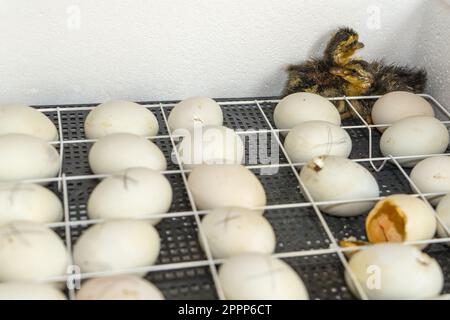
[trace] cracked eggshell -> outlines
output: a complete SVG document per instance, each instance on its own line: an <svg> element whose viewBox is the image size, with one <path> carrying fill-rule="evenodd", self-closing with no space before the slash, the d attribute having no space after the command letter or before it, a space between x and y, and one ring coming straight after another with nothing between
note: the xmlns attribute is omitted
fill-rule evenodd
<svg viewBox="0 0 450 320"><path fill-rule="evenodd" d="M276 245L276 239L275 234L269 221L260 214L248 209L240 208L221 208L213 210L202 219L202 229L207 239L209 247L214 258L221 259L247 252L273 253ZM199 234L200 243L203 245L203 241Z"/></svg>
<svg viewBox="0 0 450 320"><path fill-rule="evenodd" d="M89 163L92 171L96 174L103 174L120 172L133 167L141 167L156 170L165 170L167 166L166 158L160 149L151 141L145 138L133 134L123 133L117 133L103 137L94 144L90 150L89 155Z"/></svg>
<svg viewBox="0 0 450 320"><path fill-rule="evenodd" d="M415 116L403 119L395 123L384 131L380 140L380 150L384 156L408 156L434 154L444 153L449 143L449 133L445 125L437 119L433 117L421 116ZM412 167L423 159L417 158L412 159L397 159L398 163L405 167Z"/></svg>
<svg viewBox="0 0 450 320"><path fill-rule="evenodd" d="M253 209L254 208L261 207L266 205L266 195L263 186L256 176L248 169L241 165L197 165L188 176L188 184L198 209L203 210L225 207L240 207ZM265 210L261 209L257 212L262 212Z"/></svg>
<svg viewBox="0 0 450 320"><path fill-rule="evenodd" d="M0 182L5 182L17 180L37 179L50 178L54 177L58 174L60 167L60 162L59 155L55 148L44 140L25 134L7 134L0 137Z"/></svg>
<svg viewBox="0 0 450 320"><path fill-rule="evenodd" d="M98 139L110 134L117 133L129 133L144 137L157 135L159 129L159 125L157 119L150 110L143 106L133 102L116 100L103 103L92 109L86 118L84 126L87 139Z"/></svg>
<svg viewBox="0 0 450 320"><path fill-rule="evenodd" d="M299 276L288 264L281 260L274 258L269 255L260 253L245 253L228 258L219 269L219 279L227 300L309 300L308 293L302 280Z"/></svg>
<svg viewBox="0 0 450 320"><path fill-rule="evenodd" d="M164 297L160 290L152 283L142 278L131 275L123 275L119 276L116 276L90 279L83 283L76 296L77 300L164 300Z"/></svg>
<svg viewBox="0 0 450 320"><path fill-rule="evenodd" d="M384 299L388 300L409 299L423 299L437 297L442 290L444 282L443 273L438 263L432 258L415 247L398 244L378 244L357 252L352 256L349 262L349 266L363 290L369 298L375 300ZM355 296L359 296L347 271L346 272L346 280L347 284Z"/></svg>
<svg viewBox="0 0 450 320"><path fill-rule="evenodd" d="M180 129L185 129L190 130L194 128L194 125L210 125L221 126L223 123L223 114L220 105L211 98L198 96L188 98L178 103L169 114L168 121L169 128L173 131Z"/></svg>
<svg viewBox="0 0 450 320"><path fill-rule="evenodd" d="M12 105L4 105L0 106L0 135L11 134L27 134L41 139L47 141L54 141L58 140L58 131L56 127L48 117L43 113L34 108L23 105L14 104Z"/></svg>
<svg viewBox="0 0 450 320"><path fill-rule="evenodd" d="M423 98L413 93L401 91L394 91L384 95L375 102L371 112L373 123L376 125L386 124L387 125L392 124L407 117L416 116L427 116L434 117L434 111L431 105ZM381 133L387 128L385 127L379 127L378 129Z"/></svg>
<svg viewBox="0 0 450 320"><path fill-rule="evenodd" d="M302 163L307 162L315 157L323 155L330 155L339 156L347 158L350 154L352 149L352 141L348 133L340 127L331 123L323 121L308 121L295 126L287 135L284 142L284 146L292 162L297 163Z"/></svg>
<svg viewBox="0 0 450 320"><path fill-rule="evenodd" d="M366 222L366 230L368 238L371 243L425 240L433 238L436 231L436 219L434 210L419 198L404 194L395 194L387 197L379 201L371 211L367 217Z"/></svg>
<svg viewBox="0 0 450 320"><path fill-rule="evenodd" d="M438 215L442 221L447 227L450 231L450 194L448 194L442 198L439 203L436 209ZM442 238L450 237L450 235L448 234L440 223L437 223L437 229L438 235ZM450 243L447 243L447 245L450 245Z"/></svg>
<svg viewBox="0 0 450 320"><path fill-rule="evenodd" d="M98 224L91 227L84 232L75 244L73 252L74 259L74 263L80 267L83 272L88 272L111 271L123 269L148 266L154 264L158 256L160 248L160 238L158 233L152 225L146 221L134 220L113 220Z"/></svg>
<svg viewBox="0 0 450 320"><path fill-rule="evenodd" d="M431 157L423 160L416 164L412 171L411 170L410 178L422 193L435 193L450 192L450 157L446 156L439 156L435 157ZM427 198L433 205L437 205L442 196L435 196Z"/></svg>
<svg viewBox="0 0 450 320"><path fill-rule="evenodd" d="M53 286L48 284L28 282L5 282L0 284L0 300L67 300L66 296L59 290Z"/></svg>
<svg viewBox="0 0 450 320"><path fill-rule="evenodd" d="M290 129L303 122L317 120L325 121L339 126L341 123L341 117L336 107L327 99L316 94L304 92L298 92L284 97L277 105L274 111L274 120L275 124L278 129ZM287 132L283 132L285 135Z"/></svg>
<svg viewBox="0 0 450 320"><path fill-rule="evenodd" d="M48 223L60 221L63 216L63 209L60 199L52 192L48 189L40 185L34 184L16 183L4 183L0 185L0 225L6 224L15 220L22 220L40 223Z"/></svg>
<svg viewBox="0 0 450 320"><path fill-rule="evenodd" d="M376 180L368 170L359 164L343 157L331 156L321 156L313 159L303 166L300 172L300 178L310 193L313 199L318 202L327 201L354 200L368 198L374 198L379 196L379 188ZM364 213L374 206L374 201L365 201L363 202L358 202L329 205L321 205L320 209L329 214L339 216L353 216Z"/></svg>
<svg viewBox="0 0 450 320"><path fill-rule="evenodd" d="M242 139L231 129L221 126L201 126L189 131L189 134L185 135L178 148L180 159L186 169L192 169L195 165L204 164L240 164L244 156L244 145Z"/></svg>
<svg viewBox="0 0 450 320"><path fill-rule="evenodd" d="M52 230L43 225L35 223L23 221L16 221L0 226L0 281L29 281L42 280L50 277L59 276L66 274L69 258L67 250L61 238Z"/></svg>
<svg viewBox="0 0 450 320"><path fill-rule="evenodd" d="M171 186L167 178L159 172L154 170L143 168L131 168L122 173L111 176L101 181L95 188L89 197L87 209L88 215L91 219L119 219L148 217L149 215L166 213L170 208L173 194ZM153 224L158 223L161 219L146 220Z"/></svg>

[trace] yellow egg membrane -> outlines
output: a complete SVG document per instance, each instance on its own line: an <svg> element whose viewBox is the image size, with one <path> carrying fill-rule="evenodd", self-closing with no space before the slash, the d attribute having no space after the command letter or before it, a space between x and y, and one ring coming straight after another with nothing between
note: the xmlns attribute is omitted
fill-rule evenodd
<svg viewBox="0 0 450 320"><path fill-rule="evenodd" d="M370 213L366 221L366 230L368 238L371 243L390 242L403 242L406 238L406 234L405 227L407 220L406 216L402 210L390 200L385 200L375 207Z"/></svg>

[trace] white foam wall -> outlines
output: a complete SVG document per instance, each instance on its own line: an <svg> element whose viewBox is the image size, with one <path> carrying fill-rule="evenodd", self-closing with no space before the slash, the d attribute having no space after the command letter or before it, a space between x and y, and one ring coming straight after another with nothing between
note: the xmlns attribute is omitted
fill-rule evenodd
<svg viewBox="0 0 450 320"><path fill-rule="evenodd" d="M331 30L341 25L351 26L358 30L366 47L360 54L368 58L383 58L401 63L421 63L432 71L432 91L440 96L448 98L449 78L448 74L449 32L448 14L436 6L449 6L444 0L291 0L278 1L266 0L136 0L130 1L108 0L35 0L0 0L0 103L17 102L32 104L87 103L117 98L135 100L177 99L198 94L214 97L266 96L279 94L285 82L284 66L319 53ZM427 56L438 50L439 56L424 61L423 55ZM446 73L442 73L442 59L446 60ZM418 47L420 38L424 47ZM440 37L434 33L440 30Z"/></svg>

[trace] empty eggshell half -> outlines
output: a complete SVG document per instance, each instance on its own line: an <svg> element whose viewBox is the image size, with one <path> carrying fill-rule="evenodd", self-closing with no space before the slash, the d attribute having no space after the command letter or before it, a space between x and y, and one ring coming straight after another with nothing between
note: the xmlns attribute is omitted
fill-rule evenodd
<svg viewBox="0 0 450 320"><path fill-rule="evenodd" d="M436 209L438 215L440 219L446 226L449 231L450 229L450 194L448 194L442 198L439 203ZM438 222L437 227L438 234L441 238L445 238L450 237L450 233L447 233L443 226L439 223ZM449 244L450 246L450 243L446 243Z"/></svg>
<svg viewBox="0 0 450 320"><path fill-rule="evenodd" d="M347 158L350 154L352 149L352 142L348 133L340 127L331 123L323 121L310 121L301 123L293 128L286 137L284 143L284 147L292 162L297 163L307 162L315 157L323 155L330 155L339 156Z"/></svg>
<svg viewBox="0 0 450 320"><path fill-rule="evenodd" d="M18 134L27 134L41 139L47 141L54 141L58 140L58 130L49 118L43 113L34 108L28 106L12 104L14 105L4 105L0 106L0 135L11 134L15 133Z"/></svg>
<svg viewBox="0 0 450 320"><path fill-rule="evenodd" d="M89 153L89 163L92 171L97 174L117 173L133 167L140 167L158 170L166 170L167 163L163 153L153 142L143 137L126 133L116 133L104 137L97 141L92 147Z"/></svg>
<svg viewBox="0 0 450 320"><path fill-rule="evenodd" d="M422 193L443 193L450 192L450 157L446 156L439 156L435 157L431 157L423 160L416 164L412 171L411 170L410 178ZM436 205L443 196L433 196L427 199L434 205Z"/></svg>
<svg viewBox="0 0 450 320"><path fill-rule="evenodd" d="M31 221L39 223L48 223L60 221L63 216L63 209L60 199L52 192L48 189L40 185L34 184L16 183L4 183L0 185L0 225L6 224L15 220L22 220Z"/></svg>
<svg viewBox="0 0 450 320"><path fill-rule="evenodd" d="M420 116L406 118L394 123L393 125L385 130L380 140L380 150L384 156L413 156L444 153L447 148L449 141L449 133L445 125L434 117ZM406 159L397 159L398 163L405 167L412 167L424 158L417 158Z"/></svg>
<svg viewBox="0 0 450 320"><path fill-rule="evenodd" d="M274 120L275 124L278 129L290 129L303 122L317 120L325 121L339 126L341 123L341 118L339 113L335 106L328 100L320 95L304 92L298 92L284 97L277 105L274 111ZM283 131L283 134L288 133Z"/></svg>
<svg viewBox="0 0 450 320"><path fill-rule="evenodd" d="M66 300L65 295L53 285L40 283L28 282L5 282L0 284L0 300Z"/></svg>
<svg viewBox="0 0 450 320"><path fill-rule="evenodd" d="M164 175L157 171L144 168L134 168L126 170L122 173L111 176L101 181L95 188L89 197L87 210L88 214L91 219L108 219L133 218L146 217L153 214L160 214L165 213L169 210L172 200L172 189L170 183ZM153 224L158 223L161 219L153 219L147 220Z"/></svg>
<svg viewBox="0 0 450 320"><path fill-rule="evenodd" d="M423 98L411 92L395 91L384 95L376 101L372 109L372 119L374 124L379 125L383 124L388 125L408 117L415 116L427 116L434 117L434 111L431 105ZM379 127L378 130L382 132L387 128L385 127Z"/></svg>
<svg viewBox="0 0 450 320"><path fill-rule="evenodd" d="M60 162L59 155L55 148L47 142L36 137L24 134L7 134L0 137L0 182L5 182L17 180L38 179L50 178L54 177L58 174L60 167Z"/></svg>
<svg viewBox="0 0 450 320"><path fill-rule="evenodd" d="M144 137L147 136L154 136L158 133L159 127L158 121L151 111L145 107L139 104L133 102L116 100L103 103L91 110L87 117L84 126L87 139L98 139L110 134L117 133L129 133Z"/></svg>
<svg viewBox="0 0 450 320"><path fill-rule="evenodd" d="M349 267L360 286L369 299L375 300L422 299L437 297L442 290L444 282L443 273L438 263L432 258L426 254L421 252L417 247L398 244L378 244L357 252L352 256L349 262ZM355 296L360 297L352 281L348 272L346 272L346 281L349 287Z"/></svg>
<svg viewBox="0 0 450 320"><path fill-rule="evenodd" d="M379 188L377 182L370 172L361 165L346 158L334 156L321 156L313 159L303 166L300 172L300 178L314 200L318 202L325 201L342 201L374 198L379 196ZM362 201L360 202L343 203L327 205L320 205L320 209L326 213L338 216L353 216L364 213L374 206L374 201Z"/></svg>
<svg viewBox="0 0 450 320"><path fill-rule="evenodd" d="M148 281L139 277L131 275L122 275L120 276L116 276L90 279L83 283L76 296L77 300L164 300L164 297L160 290L154 285Z"/></svg>
<svg viewBox="0 0 450 320"><path fill-rule="evenodd" d="M180 159L184 166L184 168L191 169L196 165L203 164L240 164L244 156L244 145L240 137L231 129L221 126L200 126L190 130L188 134L184 136L182 141L178 146L178 151Z"/></svg>
<svg viewBox="0 0 450 320"><path fill-rule="evenodd" d="M229 300L307 300L309 296L301 278L288 264L281 260L274 258L269 255L260 253L245 253L228 258L219 269L219 278L225 297Z"/></svg>
<svg viewBox="0 0 450 320"><path fill-rule="evenodd" d="M168 118L168 122L169 128L173 131L180 128L189 130L194 128L194 125L210 125L221 126L223 123L223 114L220 105L211 98L198 96L188 98L178 103L171 111Z"/></svg>
<svg viewBox="0 0 450 320"><path fill-rule="evenodd" d="M0 226L0 281L29 281L42 280L50 277L59 276L66 274L69 261L68 253L64 244L60 237L52 230L43 225L31 222L21 221L16 221Z"/></svg>
<svg viewBox="0 0 450 320"><path fill-rule="evenodd" d="M197 165L188 176L188 184L198 209L205 210L224 207L240 207L252 209L266 205L266 195L263 186L256 176L248 169L241 165ZM260 208L259 212L265 211Z"/></svg>
<svg viewBox="0 0 450 320"><path fill-rule="evenodd" d="M154 264L158 256L160 247L160 238L158 233L152 225L146 221L132 220L113 220L98 224L91 227L84 232L75 244L73 253L74 259L74 263L80 267L83 272L90 272L111 271L129 268L143 267Z"/></svg>
<svg viewBox="0 0 450 320"><path fill-rule="evenodd" d="M366 220L366 230L368 238L371 243L390 242L396 242L425 240L433 238L436 231L436 219L434 210L427 204L420 199L411 195L401 194L395 194L387 197L379 201L371 211Z"/></svg>
<svg viewBox="0 0 450 320"><path fill-rule="evenodd" d="M276 244L275 234L268 220L258 213L244 208L221 208L213 210L202 219L202 229L205 235L213 257L217 259L226 258L246 252L257 252L270 254L274 252ZM200 243L203 245L202 237L199 234Z"/></svg>

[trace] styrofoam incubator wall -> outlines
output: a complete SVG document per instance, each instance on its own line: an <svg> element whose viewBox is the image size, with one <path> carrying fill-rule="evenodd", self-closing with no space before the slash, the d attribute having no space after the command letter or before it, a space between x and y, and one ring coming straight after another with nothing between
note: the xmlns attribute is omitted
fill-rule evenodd
<svg viewBox="0 0 450 320"><path fill-rule="evenodd" d="M450 2L445 0L286 0L277 2L269 0L148 0L121 1L117 0L42 0L38 1L16 0L0 0L0 103L17 102L32 104L51 104L99 102L110 99L151 100L178 99L194 95L218 97L270 96L279 94L285 82L284 68L287 64L297 62L320 53L332 30L341 25L351 26L357 30L367 47L359 54L366 58L382 58L392 62L416 64L426 67L430 74L430 89L446 105L450 105L450 72L449 60L450 48Z"/></svg>

